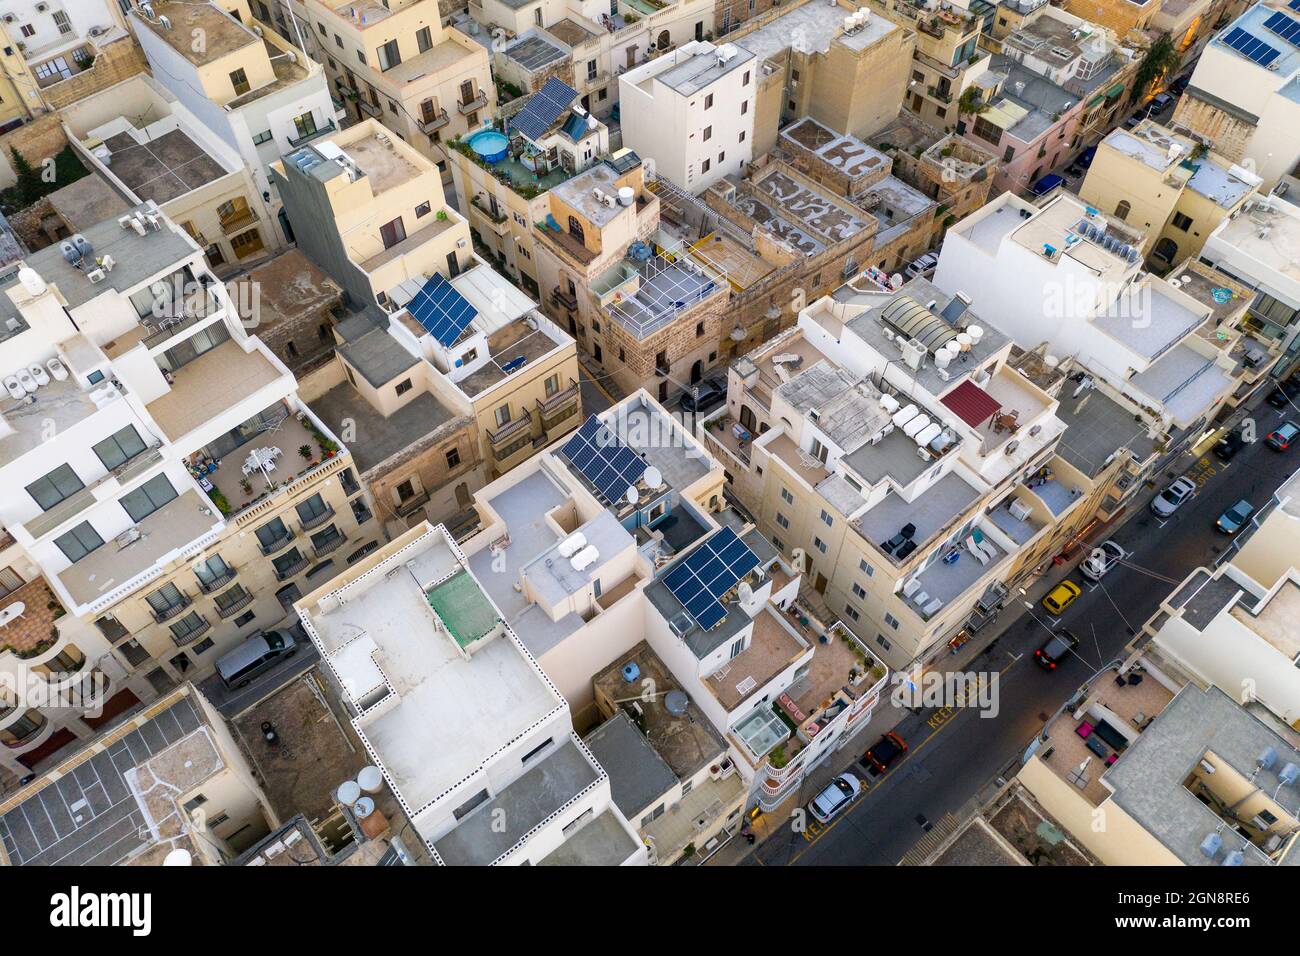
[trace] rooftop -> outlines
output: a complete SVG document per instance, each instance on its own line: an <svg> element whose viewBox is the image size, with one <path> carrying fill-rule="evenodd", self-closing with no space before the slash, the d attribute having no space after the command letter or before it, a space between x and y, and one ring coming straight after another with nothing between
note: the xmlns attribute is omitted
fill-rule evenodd
<svg viewBox="0 0 1300 956"><path fill-rule="evenodd" d="M147 405L147 410L170 440L176 441L210 420L215 412L212 403L217 396L246 397L279 379L282 373L257 347L246 351L237 340L230 339L176 370L170 390Z"/></svg>
<svg viewBox="0 0 1300 956"><path fill-rule="evenodd" d="M734 201L734 207L804 255L813 255L827 247L848 239L872 225L872 221L863 215L859 209L832 195L829 191L802 177L789 168L776 165L752 181L753 190L739 193Z"/></svg>
<svg viewBox="0 0 1300 956"><path fill-rule="evenodd" d="M705 685L727 712L734 711L754 693L780 674L809 651L810 645L792 631L770 604L753 618L753 632L749 643L739 655L731 658L719 669L705 678Z"/></svg>
<svg viewBox="0 0 1300 956"><path fill-rule="evenodd" d="M1188 425L1219 397L1232 389L1235 383L1214 361L1186 344L1177 344L1144 371L1134 375L1129 380L1130 384L1161 404L1179 425Z"/></svg>
<svg viewBox="0 0 1300 956"><path fill-rule="evenodd" d="M149 20L136 8L131 15L195 66L206 66L236 51L262 42L259 37L212 2L182 2L178 0L155 0L152 5L155 17ZM164 27L159 20L165 16L170 22L170 28ZM195 36L202 36L205 42L198 44L192 42Z"/></svg>
<svg viewBox="0 0 1300 956"><path fill-rule="evenodd" d="M535 29L526 32L507 44L502 51L502 55L518 64L528 72L535 72L543 69L556 62L566 59L569 55L567 51Z"/></svg>
<svg viewBox="0 0 1300 956"><path fill-rule="evenodd" d="M52 378L48 385L40 387L34 396L36 400L30 404L9 398L7 392L0 406L0 412L4 422L12 431L0 436L0 465L7 465L46 442L47 428L52 426L60 435L93 413L98 409L88 390L83 390L77 380L71 376L63 382Z"/></svg>
<svg viewBox="0 0 1300 956"><path fill-rule="evenodd" d="M589 734L584 741L604 770L609 774L613 800L625 817L635 820L642 811L656 803L678 784L678 777L658 753L645 734L637 727L628 711L620 709L616 714ZM636 687L627 687L623 693L635 696Z"/></svg>
<svg viewBox="0 0 1300 956"><path fill-rule="evenodd" d="M729 39L734 44L752 52L757 58L766 59L790 48L809 55L817 53L826 54L833 42L839 42L852 51L864 50L900 28L884 16L872 15L865 26L850 34L843 32L844 17L853 10L835 4L807 3L775 17L756 29Z"/></svg>
<svg viewBox="0 0 1300 956"><path fill-rule="evenodd" d="M351 421L355 426L355 433L365 439L348 445L361 473L368 472L422 439L435 433L455 417L433 394L425 392L387 417L382 416L354 387L344 381L309 403L310 408L334 434L339 434L345 422Z"/></svg>
<svg viewBox="0 0 1300 956"><path fill-rule="evenodd" d="M891 161L882 153L853 136L838 133L824 126L812 117L805 117L782 129L781 139L789 140L812 152L832 167L850 177L856 177L889 165Z"/></svg>
<svg viewBox="0 0 1300 956"><path fill-rule="evenodd" d="M256 334L263 335L269 330L310 318L320 318L323 322L325 312L339 306L342 294L341 287L318 267L299 248L292 248L249 270L227 283L227 288L244 324L255 322Z"/></svg>
<svg viewBox="0 0 1300 956"><path fill-rule="evenodd" d="M1300 654L1300 585L1288 578L1275 593L1254 614L1239 602L1230 611L1233 617L1291 660L1295 660Z"/></svg>
<svg viewBox="0 0 1300 956"><path fill-rule="evenodd" d="M336 332L345 340L338 348L338 353L374 387L379 388L418 364L421 360L405 349L389 332L383 316L375 309L352 317L336 325Z"/></svg>
<svg viewBox="0 0 1300 956"><path fill-rule="evenodd" d="M1056 415L1067 427L1057 447L1057 454L1084 474L1094 478L1112 456L1123 449L1128 449L1137 461L1143 461L1153 453L1156 442L1147 434L1148 429L1134 414L1095 388L1084 392L1077 398L1072 397L1072 390L1062 389Z"/></svg>
<svg viewBox="0 0 1300 956"><path fill-rule="evenodd" d="M917 544L918 551L923 551L925 546L932 538L955 522L979 496L979 492L954 471L950 471L909 502L892 490L882 501L860 516L855 523L862 535L878 547L896 535L907 523L916 526L912 538Z"/></svg>
<svg viewBox="0 0 1300 956"><path fill-rule="evenodd" d="M104 141L111 152L110 172L127 186L143 201L153 201L161 205L228 175L227 170L181 129L176 128L152 140L141 141L142 131L119 133Z"/></svg>
<svg viewBox="0 0 1300 956"><path fill-rule="evenodd" d="M387 142L379 140L381 135L388 139L389 134L374 130L366 135L338 144L368 178L373 191L377 196L400 186L421 174L421 170L394 147L390 138Z"/></svg>
<svg viewBox="0 0 1300 956"><path fill-rule="evenodd" d="M1129 288L1118 293L1114 301L1104 306L1102 313L1094 318L1094 325L1139 355L1152 360L1161 355L1192 332L1208 318L1208 310L1188 302L1164 281L1148 275L1140 278Z"/></svg>
<svg viewBox="0 0 1300 956"><path fill-rule="evenodd" d="M1225 53L1237 58L1243 70L1266 69L1277 74L1279 78L1288 77L1300 67L1300 48L1286 41L1264 26L1264 22L1276 12L1275 8L1267 4L1257 3L1247 9L1226 27L1217 33L1210 42ZM1267 44L1276 54L1266 66L1252 59L1226 43L1226 38L1235 29L1240 29L1258 41Z"/></svg>
<svg viewBox="0 0 1300 956"><path fill-rule="evenodd" d="M753 61L755 57L748 50L732 47L735 53L723 62L718 51L732 45L726 43L716 49L712 43L703 43L687 57L678 59L671 67L656 74L657 80L681 95L686 96L694 95L740 67ZM670 52L669 57L676 56Z"/></svg>
<svg viewBox="0 0 1300 956"><path fill-rule="evenodd" d="M555 349L559 345L543 327L532 328L521 319L496 330L488 336L489 361L456 384L471 398L509 377L506 366L523 358L525 366L535 362Z"/></svg>
<svg viewBox="0 0 1300 956"><path fill-rule="evenodd" d="M623 864L638 848L638 844L619 821L612 810L606 809L571 835L558 847L539 862L539 866L569 866L608 867Z"/></svg>
<svg viewBox="0 0 1300 956"><path fill-rule="evenodd" d="M1300 281L1300 263L1290 251L1300 247L1300 209L1282 201L1271 200L1272 208L1267 208L1260 202L1249 212L1229 219L1218 228L1212 237L1225 244L1234 247L1245 257L1260 265L1265 270L1272 270L1293 281ZM1263 271L1256 279L1268 282L1268 271Z"/></svg>
<svg viewBox="0 0 1300 956"><path fill-rule="evenodd" d="M353 720L356 728L380 762L382 770L412 816L479 769L526 730L564 707L563 699L509 631L500 627L475 641L467 653L462 639L482 615L474 608L488 601L461 562L444 530L425 526L424 532L388 546L385 557L368 570L320 598L313 607L305 609L322 654L353 703L371 705L391 696L396 699ZM453 579L460 580L445 606L430 593Z"/></svg>

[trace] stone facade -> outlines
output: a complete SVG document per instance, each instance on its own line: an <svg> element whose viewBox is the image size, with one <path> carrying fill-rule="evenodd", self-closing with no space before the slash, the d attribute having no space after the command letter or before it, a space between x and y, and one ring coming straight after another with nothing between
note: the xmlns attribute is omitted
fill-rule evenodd
<svg viewBox="0 0 1300 956"><path fill-rule="evenodd" d="M1256 124L1196 96L1194 91L1189 89L1179 100L1172 121L1173 125L1189 130L1195 135L1213 143L1215 151L1236 164L1244 158L1247 146L1256 129Z"/></svg>
<svg viewBox="0 0 1300 956"><path fill-rule="evenodd" d="M141 50L130 37L125 37L98 49L91 68L50 86L43 88L42 93L51 108L57 110L145 71L146 61Z"/></svg>

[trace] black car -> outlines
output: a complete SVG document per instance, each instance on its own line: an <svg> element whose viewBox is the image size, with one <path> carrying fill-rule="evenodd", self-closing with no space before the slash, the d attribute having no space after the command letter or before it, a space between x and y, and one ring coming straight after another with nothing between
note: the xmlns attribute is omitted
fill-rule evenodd
<svg viewBox="0 0 1300 956"><path fill-rule="evenodd" d="M1234 429L1218 441L1213 450L1216 457L1225 462L1229 461L1247 444L1238 429Z"/></svg>
<svg viewBox="0 0 1300 956"><path fill-rule="evenodd" d="M908 745L897 733L889 732L884 734L878 742L866 751L860 762L866 767L873 776L883 773L891 763L907 752Z"/></svg>
<svg viewBox="0 0 1300 956"><path fill-rule="evenodd" d="M1042 667L1048 670L1055 670L1062 659L1079 645L1079 639L1069 631L1063 629L1054 633L1035 653L1035 661Z"/></svg>
<svg viewBox="0 0 1300 956"><path fill-rule="evenodd" d="M1279 409L1287 406L1293 398L1300 394L1300 381L1294 377L1280 383L1267 397L1268 404Z"/></svg>
<svg viewBox="0 0 1300 956"><path fill-rule="evenodd" d="M726 387L714 381L706 380L693 386L694 394L690 389L683 395L679 403L682 411L700 414L709 411L726 401Z"/></svg>

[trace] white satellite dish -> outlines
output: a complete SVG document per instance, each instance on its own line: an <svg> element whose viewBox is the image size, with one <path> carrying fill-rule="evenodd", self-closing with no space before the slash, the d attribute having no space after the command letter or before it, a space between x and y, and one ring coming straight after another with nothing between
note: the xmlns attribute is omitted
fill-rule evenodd
<svg viewBox="0 0 1300 956"><path fill-rule="evenodd" d="M645 470L643 479L648 488L652 489L659 489L663 484L663 477L661 471L655 466L648 466Z"/></svg>
<svg viewBox="0 0 1300 956"><path fill-rule="evenodd" d="M192 861L191 853L188 850L181 848L177 848L170 851L163 860L163 866L192 866Z"/></svg>
<svg viewBox="0 0 1300 956"><path fill-rule="evenodd" d="M639 492L636 486L635 485L629 486L626 492L626 498L629 503L633 505L637 504L639 500Z"/></svg>
<svg viewBox="0 0 1300 956"><path fill-rule="evenodd" d="M896 290L902 287L904 281L903 276L899 273L893 273L890 277L889 281L891 289Z"/></svg>

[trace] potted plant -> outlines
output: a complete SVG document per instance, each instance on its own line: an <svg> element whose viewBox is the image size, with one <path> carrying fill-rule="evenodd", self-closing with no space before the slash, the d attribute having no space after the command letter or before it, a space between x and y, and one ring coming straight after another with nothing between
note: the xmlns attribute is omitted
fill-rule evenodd
<svg viewBox="0 0 1300 956"><path fill-rule="evenodd" d="M305 460L310 460L312 453L311 446L307 444L304 444L298 447L298 454Z"/></svg>
<svg viewBox="0 0 1300 956"><path fill-rule="evenodd" d="M240 480L240 487L244 494L248 495L252 494L252 486L250 481L246 476Z"/></svg>

